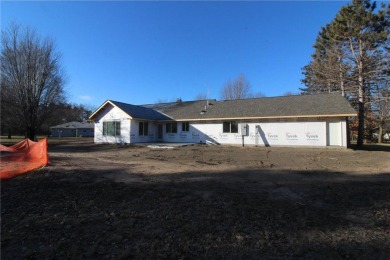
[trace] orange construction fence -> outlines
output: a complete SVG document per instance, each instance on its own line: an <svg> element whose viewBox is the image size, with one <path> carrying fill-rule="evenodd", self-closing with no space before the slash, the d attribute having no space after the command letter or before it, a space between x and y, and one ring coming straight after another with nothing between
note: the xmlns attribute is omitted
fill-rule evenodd
<svg viewBox="0 0 390 260"><path fill-rule="evenodd" d="M48 163L47 142L46 138L36 142L34 142L28 139L26 139L12 146L8 147L0 144L0 150L1 154L0 161L0 180L8 179L12 178L16 176L47 165Z"/></svg>

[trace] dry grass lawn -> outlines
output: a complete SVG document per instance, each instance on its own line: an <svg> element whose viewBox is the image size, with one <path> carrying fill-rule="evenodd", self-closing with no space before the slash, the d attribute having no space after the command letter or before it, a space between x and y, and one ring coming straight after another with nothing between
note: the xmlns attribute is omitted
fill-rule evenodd
<svg viewBox="0 0 390 260"><path fill-rule="evenodd" d="M49 141L50 166L1 183L1 259L46 258L125 259L129 258L212 259L309 258L361 258L388 259L390 255L390 155L387 146L378 146L368 151L338 149L250 147L191 145L172 149L151 149L145 146L94 145L89 138L72 140L68 142Z"/></svg>

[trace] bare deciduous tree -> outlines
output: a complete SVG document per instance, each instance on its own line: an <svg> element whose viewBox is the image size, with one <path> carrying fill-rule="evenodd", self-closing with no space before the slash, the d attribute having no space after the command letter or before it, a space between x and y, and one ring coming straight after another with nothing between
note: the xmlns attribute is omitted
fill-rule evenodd
<svg viewBox="0 0 390 260"><path fill-rule="evenodd" d="M250 84L241 73L234 81L229 80L224 86L223 86L221 94L221 99L226 100L244 99L250 97L251 93L251 88Z"/></svg>
<svg viewBox="0 0 390 260"><path fill-rule="evenodd" d="M386 132L385 126L390 122L390 76L388 71L383 74L378 76L377 76L375 82L374 80L370 86L371 93L370 100L371 109L375 116L375 121L377 128L378 143L383 143L383 136Z"/></svg>
<svg viewBox="0 0 390 260"><path fill-rule="evenodd" d="M198 93L195 98L195 100L206 100L207 98L207 94L205 93Z"/></svg>
<svg viewBox="0 0 390 260"><path fill-rule="evenodd" d="M34 140L38 128L44 123L52 111L49 107L53 104L64 100L64 77L61 70L60 57L55 48L54 41L47 39L41 39L37 33L30 28L13 25L7 30L2 31L1 38L1 86L2 98L1 102L6 101L8 108L7 114L2 113L2 119L9 118L13 118L4 122L11 123L17 121L24 125L25 132L25 136Z"/></svg>
<svg viewBox="0 0 390 260"><path fill-rule="evenodd" d="M299 93L296 93L291 91L287 91L283 93L283 96L290 96L299 95Z"/></svg>
<svg viewBox="0 0 390 260"><path fill-rule="evenodd" d="M257 92L255 93L250 93L248 96L248 98L260 98L265 97L267 96L263 93L261 92Z"/></svg>

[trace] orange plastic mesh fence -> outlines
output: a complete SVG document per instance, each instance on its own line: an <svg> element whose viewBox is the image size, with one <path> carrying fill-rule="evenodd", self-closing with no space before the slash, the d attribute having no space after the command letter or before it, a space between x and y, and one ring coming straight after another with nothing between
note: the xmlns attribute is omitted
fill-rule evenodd
<svg viewBox="0 0 390 260"><path fill-rule="evenodd" d="M8 179L12 178L16 176L30 171L47 165L48 164L47 141L46 137L38 142L34 142L28 139L26 139L12 146L8 147L0 144L0 150L1 154L0 163L0 180Z"/></svg>

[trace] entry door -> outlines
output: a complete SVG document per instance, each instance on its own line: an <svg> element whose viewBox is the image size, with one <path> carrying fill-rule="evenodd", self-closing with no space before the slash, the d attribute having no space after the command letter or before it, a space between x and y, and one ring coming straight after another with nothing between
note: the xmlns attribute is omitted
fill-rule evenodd
<svg viewBox="0 0 390 260"><path fill-rule="evenodd" d="M338 121L334 122L327 122L327 134L328 132L327 139L327 145L330 146L341 146L341 123Z"/></svg>
<svg viewBox="0 0 390 260"><path fill-rule="evenodd" d="M162 141L163 135L163 126L162 124L158 124L158 125L157 129L158 127L157 139L160 141Z"/></svg>

